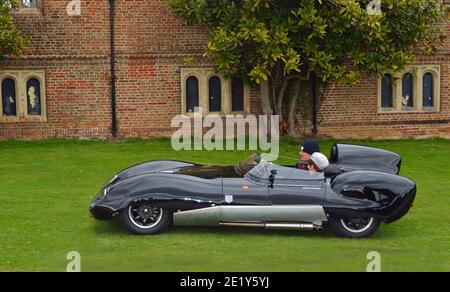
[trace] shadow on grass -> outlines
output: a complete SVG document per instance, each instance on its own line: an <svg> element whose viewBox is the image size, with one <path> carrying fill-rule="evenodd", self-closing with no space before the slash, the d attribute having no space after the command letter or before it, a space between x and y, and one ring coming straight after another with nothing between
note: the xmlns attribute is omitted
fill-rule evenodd
<svg viewBox="0 0 450 292"><path fill-rule="evenodd" d="M162 234L182 236L196 236L213 235L222 236L265 237L277 236L289 238L292 237L299 237L313 239L318 238L329 239L352 240L359 240L342 237L337 236L328 224L324 224L324 231L297 231L275 230L266 230L261 228L217 227L194 227L188 226L184 227L180 226L171 226ZM127 231L119 221L117 217L112 220L108 221L96 221L93 227L93 233L100 235L136 236ZM382 226L373 236L367 239L378 240L385 240L394 239L399 235L397 230L385 228L387 227Z"/></svg>
<svg viewBox="0 0 450 292"><path fill-rule="evenodd" d="M297 231L269 230L262 229L256 228L252 228L226 227L171 227L167 232L175 234L198 235L211 234L237 236L270 236L297 237L314 238L318 238L322 237L326 238L331 237L335 237L333 233L328 230L325 230L321 232Z"/></svg>
<svg viewBox="0 0 450 292"><path fill-rule="evenodd" d="M117 219L112 219L114 220L106 221L96 221L94 225L93 226L93 232L100 235L112 235L117 234L115 235L125 234L126 232L125 228L123 227Z"/></svg>
<svg viewBox="0 0 450 292"><path fill-rule="evenodd" d="M336 238L336 236L329 228L325 228L324 231L319 232L315 231L312 232L308 231L294 231L272 230L268 230L256 228L223 227L188 227L172 226L164 233L167 234L182 235L193 236L209 234L212 235L249 236L280 236L291 237L318 238ZM134 236L127 231L122 225L117 218L113 220L104 222L97 222L94 226L94 233L101 235L127 235Z"/></svg>

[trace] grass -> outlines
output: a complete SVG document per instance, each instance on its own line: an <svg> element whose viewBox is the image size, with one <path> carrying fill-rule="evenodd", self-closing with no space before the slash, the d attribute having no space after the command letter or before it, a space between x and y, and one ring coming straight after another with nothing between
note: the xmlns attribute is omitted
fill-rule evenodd
<svg viewBox="0 0 450 292"><path fill-rule="evenodd" d="M180 159L199 163L224 165L232 164L249 155L249 151L235 152L176 152L172 150L168 139L136 140L111 144L106 142L58 140L39 142L0 141L0 271L65 271L67 263L66 256L69 251L78 251L81 255L81 270L86 271L365 271L368 263L366 256L369 251L381 252L383 271L450 271L450 166L450 141L442 140L361 141L346 141L395 151L404 157L402 174L416 181L418 185L418 195L415 206L405 218L391 225L382 225L379 232L372 238L360 240L337 238L331 232L317 233L275 232L249 229L181 228L171 228L167 233L152 237L137 237L125 233L116 221L98 222L88 216L88 204L103 184L121 169L142 161L160 159ZM297 157L296 140L284 139L281 144L282 156ZM335 140L320 141L324 152L328 152Z"/></svg>

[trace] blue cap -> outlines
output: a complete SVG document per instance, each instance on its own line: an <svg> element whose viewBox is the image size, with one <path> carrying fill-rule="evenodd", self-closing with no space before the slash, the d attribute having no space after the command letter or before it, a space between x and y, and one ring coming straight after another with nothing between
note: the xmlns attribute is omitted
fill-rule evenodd
<svg viewBox="0 0 450 292"><path fill-rule="evenodd" d="M317 141L312 139L307 139L309 140L306 140L303 146L302 148L301 146L301 151L305 152L311 155L317 152L320 152L320 148L318 143Z"/></svg>

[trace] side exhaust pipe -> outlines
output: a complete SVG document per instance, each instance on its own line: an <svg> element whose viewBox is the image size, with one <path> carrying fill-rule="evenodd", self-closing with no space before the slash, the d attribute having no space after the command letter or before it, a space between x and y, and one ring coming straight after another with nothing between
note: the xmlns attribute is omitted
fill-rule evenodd
<svg viewBox="0 0 450 292"><path fill-rule="evenodd" d="M232 222L220 222L219 224L220 226L237 227L260 228L264 228L267 230L285 230L306 231L322 231L323 227L318 225L312 224L290 223L254 223Z"/></svg>
<svg viewBox="0 0 450 292"><path fill-rule="evenodd" d="M312 231L316 230L316 229L314 224L280 224L270 223L265 225L266 230L293 230L308 231Z"/></svg>
<svg viewBox="0 0 450 292"><path fill-rule="evenodd" d="M315 205L307 206L241 206L229 205L225 206L218 206L178 212L174 213L173 217L175 226L216 226L223 222L226 223L234 223L247 225L247 227L259 227L266 228L266 224L261 222L326 222L328 219L322 206ZM294 225L290 223L280 225L269 225L270 228L297 229L311 229L311 225L300 226L300 224ZM262 227L259 223L263 223Z"/></svg>

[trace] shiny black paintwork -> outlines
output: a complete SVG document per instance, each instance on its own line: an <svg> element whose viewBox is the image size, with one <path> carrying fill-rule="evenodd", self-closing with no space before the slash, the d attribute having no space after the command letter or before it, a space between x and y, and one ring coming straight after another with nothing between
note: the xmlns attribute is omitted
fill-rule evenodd
<svg viewBox="0 0 450 292"><path fill-rule="evenodd" d="M361 170L367 170L383 172L398 175L400 171L401 161L401 157L397 154L385 150L372 148L363 146L359 146L342 144L337 144L331 149L330 162L335 164L346 171Z"/></svg>
<svg viewBox="0 0 450 292"><path fill-rule="evenodd" d="M366 217L375 217L383 219L387 222L393 222L399 219L407 213L415 198L416 192L416 187L415 183L406 178L385 173L370 171L354 171L339 175L333 180L329 179L327 195L323 205L327 213L337 218L359 216L362 214Z"/></svg>
<svg viewBox="0 0 450 292"><path fill-rule="evenodd" d="M342 173L326 177L276 165L270 167L277 170L273 187L270 187L269 178L253 179L247 175L243 177L235 172L233 167L206 166L176 161L155 161L136 165L121 172L103 188L101 194L91 203L90 210L94 217L101 220L109 219L136 200L151 200L154 205L174 211L204 208L219 205L321 205L329 217L377 217L389 223L398 220L406 214L413 203L416 193L416 185L411 180L395 175L399 171L401 158L393 153L365 147L346 145L338 145L333 148L332 159L343 169ZM227 201L227 197L232 197L232 201ZM364 166L362 161L371 164ZM382 161L388 164L384 167Z"/></svg>

